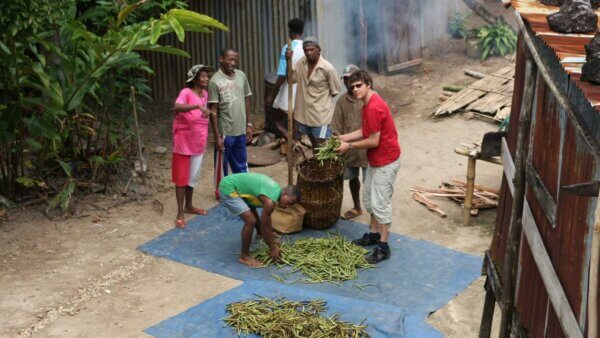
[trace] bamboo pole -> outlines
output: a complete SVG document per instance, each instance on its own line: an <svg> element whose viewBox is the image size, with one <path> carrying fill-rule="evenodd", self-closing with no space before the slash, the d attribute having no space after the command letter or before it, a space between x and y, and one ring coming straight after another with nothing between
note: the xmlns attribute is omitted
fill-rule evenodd
<svg viewBox="0 0 600 338"><path fill-rule="evenodd" d="M522 219L524 204L526 176L525 175L525 142L530 130L532 110L535 93L535 89L537 76L537 68L532 58L530 53L526 51L525 78L524 90L519 117L519 126L517 138L516 151L513 200L511 214L503 272L502 311L502 316L499 337L504 338L510 337L512 322L516 269L516 265L519 244L521 240L522 226Z"/></svg>
<svg viewBox="0 0 600 338"><path fill-rule="evenodd" d="M144 157L143 159L142 147L142 143L141 136L139 128L137 112L136 108L135 91L134 85L130 87L131 92L132 108L134 119L134 123L135 131L137 139L138 147L138 153L140 164L140 172L142 179L142 184L145 185L146 183L145 177L146 165Z"/></svg>
<svg viewBox="0 0 600 338"><path fill-rule="evenodd" d="M288 109L287 113L288 119L288 124L287 128L288 136L288 150L287 154L288 170L288 185L293 185L293 153L292 149L293 133L293 102L293 90L292 57L287 62L287 71L288 93ZM288 38L287 43L288 49L292 50L291 38Z"/></svg>
<svg viewBox="0 0 600 338"><path fill-rule="evenodd" d="M468 226L470 220L473 201L474 190L475 186L476 164L478 152L474 150L468 157L467 180L465 198L464 202L463 215L463 222L465 226Z"/></svg>
<svg viewBox="0 0 600 338"><path fill-rule="evenodd" d="M367 22L365 18L364 11L364 0L359 0L359 20L360 30L361 52L360 68L366 71L367 65Z"/></svg>

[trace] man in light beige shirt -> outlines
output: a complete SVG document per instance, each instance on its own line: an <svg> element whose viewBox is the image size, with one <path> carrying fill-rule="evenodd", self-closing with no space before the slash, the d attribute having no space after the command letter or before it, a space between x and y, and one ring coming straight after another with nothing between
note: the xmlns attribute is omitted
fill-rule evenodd
<svg viewBox="0 0 600 338"><path fill-rule="evenodd" d="M298 133L308 135L314 148L317 147L327 139L331 137L331 130L330 125L332 118L334 108L333 103L333 97L337 95L340 91L341 85L337 74L333 66L320 55L321 49L316 38L312 37L307 37L303 42L304 57L299 60L296 65L295 70L297 85L297 90L294 108L294 119L298 125Z"/></svg>

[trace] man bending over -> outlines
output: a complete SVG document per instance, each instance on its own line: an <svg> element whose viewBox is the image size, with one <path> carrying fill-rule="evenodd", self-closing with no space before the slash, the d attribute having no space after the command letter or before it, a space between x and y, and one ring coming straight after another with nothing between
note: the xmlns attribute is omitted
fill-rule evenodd
<svg viewBox="0 0 600 338"><path fill-rule="evenodd" d="M282 208L286 208L298 202L300 198L300 191L298 187L291 185L282 190L278 183L266 175L255 173L240 173L227 176L222 179L218 188L220 195L220 204L239 217L245 222L241 232L242 248L239 262L252 267L259 267L263 264L250 255L250 247L254 228L258 229L257 233L263 237L269 248L271 258L276 261L280 261L280 250L276 245L272 228L271 215L277 203ZM262 212L260 218L256 209L262 207Z"/></svg>

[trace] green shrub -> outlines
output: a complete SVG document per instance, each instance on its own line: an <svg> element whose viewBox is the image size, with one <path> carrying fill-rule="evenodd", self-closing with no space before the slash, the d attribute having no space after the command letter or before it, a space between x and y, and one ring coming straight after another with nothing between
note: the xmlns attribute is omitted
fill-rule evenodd
<svg viewBox="0 0 600 338"><path fill-rule="evenodd" d="M491 25L487 25L474 29L471 34L477 38L478 43L482 48L482 60L484 60L491 56L504 56L515 52L517 44L517 36L510 26L502 23L498 23Z"/></svg>
<svg viewBox="0 0 600 338"><path fill-rule="evenodd" d="M59 196L51 201L50 207L68 208L70 197L76 191L78 182L103 183L107 185L118 163L130 153L132 141L130 87L134 87L137 95L147 98L150 92L145 76L153 72L138 52L151 51L189 57L188 53L175 47L159 45L158 40L164 34L175 34L180 42L184 40L186 31L208 33L214 29L229 30L225 25L210 17L183 9L182 0L138 1L40 0L30 2L0 1L0 5L3 15L0 19L0 96L0 196L14 198L39 192ZM63 189L54 184L62 179L67 179ZM144 111L137 101L139 111Z"/></svg>
<svg viewBox="0 0 600 338"><path fill-rule="evenodd" d="M466 15L464 15L459 12L455 12L449 20L448 25L448 31L450 35L454 38L461 39L466 37L468 33L466 26L468 20Z"/></svg>

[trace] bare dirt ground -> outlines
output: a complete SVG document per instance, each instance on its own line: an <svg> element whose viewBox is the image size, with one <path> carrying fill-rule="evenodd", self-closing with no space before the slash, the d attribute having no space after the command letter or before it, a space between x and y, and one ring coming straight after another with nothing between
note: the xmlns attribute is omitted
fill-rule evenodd
<svg viewBox="0 0 600 338"><path fill-rule="evenodd" d="M121 206L112 206L115 202L111 196L86 197L77 204L78 215L90 216L63 221L50 221L40 213L41 207L28 208L12 212L0 227L0 336L89 337L132 337L145 336L144 329L240 284L242 282L174 262L145 255L136 250L138 246L172 228L175 217L174 193L170 181L170 156L149 154L149 189L144 199ZM434 120L429 115L437 105L442 83L468 83L474 81L462 74L465 68L490 73L512 61L497 57L484 62L464 57L462 42L443 42L425 52L424 65L399 75L375 78L375 88L389 103L395 113L403 154L394 197L394 232L433 242L455 250L481 256L490 243L496 210L482 211L469 227L461 225L461 208L453 202L439 199L440 207L448 213L447 219L440 218L412 200L408 189L415 185L435 188L444 180L466 176L466 158L455 154L452 150L462 142L478 142L485 132L497 129L496 124L459 115ZM428 322L449 337L473 337L477 335L483 300L483 279L480 278L440 310L431 315ZM150 150L159 145L170 147L171 113L158 105L144 117L145 146ZM200 186L194 197L198 207L209 208L216 205L212 192L212 154L205 159ZM496 188L500 186L501 166L478 162L476 183ZM270 175L283 184L287 178L286 162L252 170ZM350 195L345 191L343 211L351 206ZM159 213L155 199L164 205L164 213ZM367 216L361 216L357 221L368 222ZM240 236L234 233L223 235Z"/></svg>

